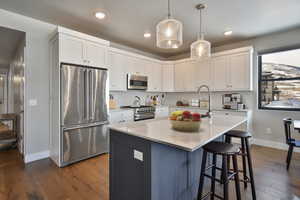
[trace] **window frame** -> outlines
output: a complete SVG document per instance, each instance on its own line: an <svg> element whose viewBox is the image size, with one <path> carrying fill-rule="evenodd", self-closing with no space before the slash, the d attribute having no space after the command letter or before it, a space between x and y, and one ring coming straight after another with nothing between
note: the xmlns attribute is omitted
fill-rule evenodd
<svg viewBox="0 0 300 200"><path fill-rule="evenodd" d="M257 57L258 55L258 97L257 102L258 100L258 109L260 110L264 110L283 111L300 111L300 108L281 108L263 107L261 103L261 97L262 99L261 92L262 74L262 56L268 54L282 52L292 50L300 49L300 45L295 45L297 46L279 48L275 49L258 52ZM275 80L273 81L279 81L296 80L300 80L300 76L299 78L287 78L269 79L269 81Z"/></svg>

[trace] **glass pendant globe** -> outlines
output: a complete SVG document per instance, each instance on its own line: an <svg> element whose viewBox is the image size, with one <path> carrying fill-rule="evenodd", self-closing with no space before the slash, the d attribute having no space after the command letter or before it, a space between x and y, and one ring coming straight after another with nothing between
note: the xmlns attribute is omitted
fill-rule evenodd
<svg viewBox="0 0 300 200"><path fill-rule="evenodd" d="M173 48L177 48L181 46L183 42L183 37L182 30L183 26L181 22L177 20L173 19L167 19L158 23L156 27L157 37L156 42L157 40L157 47L167 49Z"/></svg>
<svg viewBox="0 0 300 200"><path fill-rule="evenodd" d="M201 60L208 59L211 55L211 46L210 42L206 41L203 38L196 41L191 44L191 57L192 59Z"/></svg>

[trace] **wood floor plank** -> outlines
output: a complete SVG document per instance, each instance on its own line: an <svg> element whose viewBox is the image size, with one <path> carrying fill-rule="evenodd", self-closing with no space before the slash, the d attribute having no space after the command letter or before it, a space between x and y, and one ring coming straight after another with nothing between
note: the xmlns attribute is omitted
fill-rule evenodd
<svg viewBox="0 0 300 200"><path fill-rule="evenodd" d="M21 156L14 150L4 152L0 152L0 200L109 200L108 190L109 186L108 178L109 174L109 155L105 154L64 168L58 168L50 159L46 159L23 165ZM258 200L300 200L300 154L295 153L289 171L286 171L285 158L286 160L286 151L277 150L253 145L252 150L254 173ZM250 187L245 190L241 187L243 200L252 200ZM235 200L234 189L234 184L230 182L230 199ZM241 161L239 158L239 166L241 169ZM217 192L221 192L221 188L217 188Z"/></svg>

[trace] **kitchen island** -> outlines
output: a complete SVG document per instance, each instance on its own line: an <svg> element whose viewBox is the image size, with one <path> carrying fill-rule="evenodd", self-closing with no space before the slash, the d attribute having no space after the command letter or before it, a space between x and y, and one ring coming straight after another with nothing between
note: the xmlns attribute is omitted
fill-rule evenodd
<svg viewBox="0 0 300 200"><path fill-rule="evenodd" d="M247 117L237 116L214 115L211 119L207 118L203 119L199 131L192 133L175 131L171 127L170 121L166 118L141 121L110 126L110 200L192 200L196 199L199 181L202 153L202 146L212 141L216 140L221 141L226 132L239 126L247 121Z"/></svg>

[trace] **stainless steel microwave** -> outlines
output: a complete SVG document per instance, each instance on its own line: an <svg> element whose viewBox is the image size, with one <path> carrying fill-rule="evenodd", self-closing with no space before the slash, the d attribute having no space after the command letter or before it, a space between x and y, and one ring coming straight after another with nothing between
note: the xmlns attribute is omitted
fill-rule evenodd
<svg viewBox="0 0 300 200"><path fill-rule="evenodd" d="M127 89L130 90L147 90L148 82L148 78L149 77L140 75L132 74L127 74Z"/></svg>

